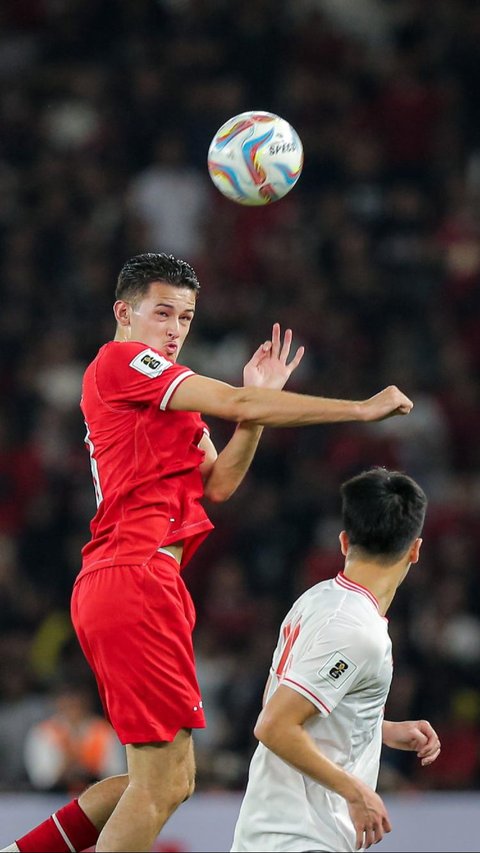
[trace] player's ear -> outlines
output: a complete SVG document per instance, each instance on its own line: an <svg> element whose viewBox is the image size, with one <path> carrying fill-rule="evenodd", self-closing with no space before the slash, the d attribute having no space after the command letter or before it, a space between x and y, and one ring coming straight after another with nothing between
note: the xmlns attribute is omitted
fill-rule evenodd
<svg viewBox="0 0 480 853"><path fill-rule="evenodd" d="M117 300L114 304L113 309L114 315L116 320L118 324L124 327L130 325L130 320L131 306L126 302L122 300Z"/></svg>
<svg viewBox="0 0 480 853"><path fill-rule="evenodd" d="M409 563L417 563L419 559L419 555L421 547L423 540L422 538L417 538L413 544L410 553Z"/></svg>
<svg viewBox="0 0 480 853"><path fill-rule="evenodd" d="M341 552L344 557L348 556L347 555L349 544L349 539L347 534L345 530L342 530L339 535L339 539Z"/></svg>

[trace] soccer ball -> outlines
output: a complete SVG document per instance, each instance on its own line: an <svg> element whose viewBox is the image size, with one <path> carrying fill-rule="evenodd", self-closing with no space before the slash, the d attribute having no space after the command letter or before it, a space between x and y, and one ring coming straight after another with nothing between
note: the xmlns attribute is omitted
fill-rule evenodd
<svg viewBox="0 0 480 853"><path fill-rule="evenodd" d="M278 200L287 194L297 182L303 168L303 146L297 133L289 123L277 115L264 111L247 111L233 117L223 124L212 139L208 153L208 171L213 182L223 195L240 204L253 206L264 205Z"/></svg>

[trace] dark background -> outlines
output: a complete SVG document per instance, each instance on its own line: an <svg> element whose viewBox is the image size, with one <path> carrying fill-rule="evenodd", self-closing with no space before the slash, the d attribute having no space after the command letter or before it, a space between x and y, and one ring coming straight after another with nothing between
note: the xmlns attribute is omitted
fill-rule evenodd
<svg viewBox="0 0 480 853"><path fill-rule="evenodd" d="M385 752L380 789L473 788L480 786L480 600L478 590L480 478L479 431L480 303L480 4L463 0L359 0L334 13L330 2L194 0L15 0L0 7L0 785L5 789L31 787L21 754L28 728L52 711L53 692L67 679L91 680L69 623L69 596L95 505L78 399L83 368L115 331L111 307L116 276L125 259L143 250L171 252L195 265L202 285L196 320L181 359L195 370L240 385L243 365L277 321L294 329L294 345L305 344L308 353L287 388L327 396L362 399L395 382L416 402L411 416L367 427L356 424L266 431L247 480L228 504L207 507L217 527L184 573L198 609L197 658L209 727L197 736L198 788L243 788L256 718L280 619L296 594L340 569L338 485L346 478L376 463L404 470L420 482L430 501L420 564L412 568L389 613L396 674L387 712L392 719L427 717L442 735L442 758L425 771L411 754ZM209 181L205 159L212 135L227 118L248 108L275 111L294 125L304 144L305 166L299 182L286 198L264 209L243 208L223 198ZM220 448L232 434L232 424L211 422L212 438Z"/></svg>

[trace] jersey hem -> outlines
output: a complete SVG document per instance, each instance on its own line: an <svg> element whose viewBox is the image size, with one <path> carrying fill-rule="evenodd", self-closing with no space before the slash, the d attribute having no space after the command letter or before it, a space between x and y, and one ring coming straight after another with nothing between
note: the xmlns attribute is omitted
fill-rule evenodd
<svg viewBox="0 0 480 853"><path fill-rule="evenodd" d="M82 577L91 572L115 566L128 565L145 565L157 552L159 547L167 546L179 540L179 534L182 534L185 541L184 552L182 556L181 568L183 568L188 562L193 553L189 547L195 537L200 537L198 545L203 540L214 527L213 523L209 519L205 519L201 521L188 526L188 532L184 529L179 529L175 531L175 535L166 536L162 541L156 544L153 549L145 557L145 552L136 555L128 554L121 552L116 552L114 556L107 557L85 562L82 566L76 578L74 583L77 583Z"/></svg>

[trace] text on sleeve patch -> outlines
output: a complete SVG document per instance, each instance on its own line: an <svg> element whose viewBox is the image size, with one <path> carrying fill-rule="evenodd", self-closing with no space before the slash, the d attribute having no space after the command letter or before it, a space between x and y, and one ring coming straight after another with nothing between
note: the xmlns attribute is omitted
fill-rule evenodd
<svg viewBox="0 0 480 853"><path fill-rule="evenodd" d="M347 679L351 677L357 668L357 665L342 652L335 652L318 672L319 677L326 679L333 687L339 688Z"/></svg>
<svg viewBox="0 0 480 853"><path fill-rule="evenodd" d="M156 378L161 375L164 371L173 366L171 362L152 350L148 348L136 355L129 365L132 368L150 378Z"/></svg>

